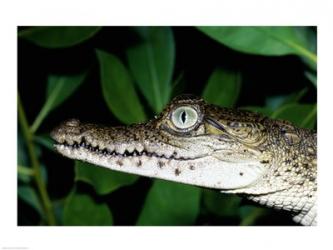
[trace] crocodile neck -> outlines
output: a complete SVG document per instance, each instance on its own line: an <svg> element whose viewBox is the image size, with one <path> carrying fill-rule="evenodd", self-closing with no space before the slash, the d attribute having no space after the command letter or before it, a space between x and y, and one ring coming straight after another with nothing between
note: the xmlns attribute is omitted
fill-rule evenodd
<svg viewBox="0 0 333 250"><path fill-rule="evenodd" d="M114 170L221 190L221 192L241 194L262 205L278 209L282 209L290 212L296 222L305 225L316 225L316 215L317 137L314 131L299 128L288 122L277 120L273 120L251 112L233 109L220 108L206 103L201 99L187 96L181 96L173 100L158 117L145 123L121 127L109 127L81 122L74 119L66 121L53 130L51 134L56 143L55 147L58 152L69 158L85 161Z"/></svg>
<svg viewBox="0 0 333 250"><path fill-rule="evenodd" d="M288 123L280 121L274 121L273 126L269 120L267 127L274 126L270 130L272 143L267 145L266 151L278 152L273 159L274 163L270 166L269 171L252 186L234 190L227 190L223 192L229 193L245 194L245 197L264 206L276 209L289 211L292 215L295 222L305 225L316 225L317 172L317 133L304 129L297 128ZM287 146L282 141L284 136L287 136ZM275 131L274 127L279 127L281 135Z"/></svg>

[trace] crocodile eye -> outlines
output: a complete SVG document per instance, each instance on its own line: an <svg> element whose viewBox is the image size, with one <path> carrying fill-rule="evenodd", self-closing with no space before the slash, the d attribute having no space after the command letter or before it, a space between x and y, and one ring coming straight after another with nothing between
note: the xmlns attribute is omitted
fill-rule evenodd
<svg viewBox="0 0 333 250"><path fill-rule="evenodd" d="M177 108L173 111L173 112L171 116L171 120L174 125L175 126L180 129L186 129L191 127L196 124L196 123L198 120L198 115L197 111L193 108L188 106L182 106Z"/></svg>

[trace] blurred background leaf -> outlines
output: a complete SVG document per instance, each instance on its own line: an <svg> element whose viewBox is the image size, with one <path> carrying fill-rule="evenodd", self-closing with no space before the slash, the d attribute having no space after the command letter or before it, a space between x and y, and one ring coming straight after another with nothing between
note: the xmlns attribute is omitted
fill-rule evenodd
<svg viewBox="0 0 333 250"><path fill-rule="evenodd" d="M47 116L49 112L56 108L72 95L76 90L83 82L84 78L85 80L86 73L82 73L78 75L65 76L55 75L50 75L48 78L47 91L46 96L46 100L43 106L30 129L34 132L36 132L38 128L43 121Z"/></svg>
<svg viewBox="0 0 333 250"><path fill-rule="evenodd" d="M26 147L25 142L20 131L18 131L17 142L17 165L20 166L29 166L30 163L29 162ZM26 183L30 181L32 175L24 174L22 172L18 171L18 179L21 181ZM31 170L32 171L30 167L29 170Z"/></svg>
<svg viewBox="0 0 333 250"><path fill-rule="evenodd" d="M231 48L239 51L253 54L264 55L277 56L291 54L296 54L306 58L315 64L317 60L316 54L311 51L304 39L300 38L299 34L294 27L267 27L263 26L251 27L219 27L207 26L205 27L198 27L199 30L219 42Z"/></svg>
<svg viewBox="0 0 333 250"><path fill-rule="evenodd" d="M135 90L132 79L128 71L120 60L115 56L109 53L99 50L96 51L100 66L100 73L103 96L105 101L109 108L116 117L121 121L127 124L145 121L146 117L141 104Z"/></svg>
<svg viewBox="0 0 333 250"><path fill-rule="evenodd" d="M241 226L245 226L254 225L259 218L267 214L268 209L263 207L260 207L252 205L247 205L239 208L239 212L241 220L240 224Z"/></svg>
<svg viewBox="0 0 333 250"><path fill-rule="evenodd" d="M280 119L290 121L296 125L297 126L305 128L313 129L316 121L317 107L316 105L306 104L299 104L296 103L292 104L288 104L281 107L274 112L271 116L271 118L278 119Z"/></svg>
<svg viewBox="0 0 333 250"><path fill-rule="evenodd" d="M199 205L201 192L200 188L188 185L159 180L155 180L153 186L149 191L137 222L137 225L191 225L194 223L199 212Z"/></svg>
<svg viewBox="0 0 333 250"><path fill-rule="evenodd" d="M175 57L175 47L173 35L171 28L167 27L137 27L132 28L138 36L138 40L131 46L126 51L130 69L132 72L138 86L140 90L147 100L154 112L157 113L161 111L170 99L171 91L171 82L173 73Z"/></svg>
<svg viewBox="0 0 333 250"><path fill-rule="evenodd" d="M60 198L62 199L54 200L53 201L53 207L56 219L59 224L60 225L64 225L63 221L64 215L64 210L65 202L66 202L65 198Z"/></svg>
<svg viewBox="0 0 333 250"><path fill-rule="evenodd" d="M238 209L240 205L242 199L240 197L233 195L224 194L217 190L204 190L203 193L203 202L205 206L208 211L215 214L219 216L230 217L234 217L238 216Z"/></svg>
<svg viewBox="0 0 333 250"><path fill-rule="evenodd" d="M220 68L216 68L213 72L209 78L202 95L204 99L208 102L212 104L218 105L222 107L233 107L237 100L240 92L241 84L241 76L239 72L227 70Z"/></svg>
<svg viewBox="0 0 333 250"><path fill-rule="evenodd" d="M26 184L30 183L30 182L33 178L35 173L33 169L30 165L30 161L28 158L27 150L25 146L25 142L22 137L21 133L19 131L18 136L18 150L17 165L18 177L19 181L20 181ZM41 174L43 179L47 184L47 178L48 180L45 164L41 163ZM38 158L41 158L42 154L42 151L40 147L36 145L35 149L35 153Z"/></svg>
<svg viewBox="0 0 333 250"><path fill-rule="evenodd" d="M82 194L78 193L74 190L68 197L65 203L64 212L64 217L63 219L64 225L79 226L105 226L113 224L113 218L110 210L109 210L107 205L103 203L99 203L95 201L87 194Z"/></svg>
<svg viewBox="0 0 333 250"><path fill-rule="evenodd" d="M298 103L303 96L305 95L308 90L307 86L306 88L303 89L299 91L289 94L282 95L270 96L266 98L266 107L268 107L273 110L274 110L280 107L281 106L294 103Z"/></svg>
<svg viewBox="0 0 333 250"><path fill-rule="evenodd" d="M306 77L313 83L316 88L317 86L317 75L309 71L306 71L305 74Z"/></svg>
<svg viewBox="0 0 333 250"><path fill-rule="evenodd" d="M19 37L27 40L39 46L47 48L63 48L73 46L79 44L92 37L102 28L100 27L72 27L68 26L64 27L50 27L44 26L46 27L34 27L25 29L19 32Z"/></svg>
<svg viewBox="0 0 333 250"><path fill-rule="evenodd" d="M244 107L239 108L242 109L247 110L249 111L258 113L268 117L270 117L273 112L273 110L272 109L268 107L256 106L246 106Z"/></svg>
<svg viewBox="0 0 333 250"><path fill-rule="evenodd" d="M54 151L54 141L50 138L49 134L43 134L39 135L36 135L34 138L35 142L42 146L46 148L51 151Z"/></svg>
<svg viewBox="0 0 333 250"><path fill-rule="evenodd" d="M40 201L36 192L32 187L25 185L20 185L18 188L18 196L28 204L34 208L39 214L41 216L43 216L43 210Z"/></svg>
<svg viewBox="0 0 333 250"><path fill-rule="evenodd" d="M123 186L132 185L139 178L138 176L110 170L105 168L93 165L85 162L79 161L75 161L75 180L77 181L79 180L88 183L93 186L96 192L100 195L104 195L110 193Z"/></svg>

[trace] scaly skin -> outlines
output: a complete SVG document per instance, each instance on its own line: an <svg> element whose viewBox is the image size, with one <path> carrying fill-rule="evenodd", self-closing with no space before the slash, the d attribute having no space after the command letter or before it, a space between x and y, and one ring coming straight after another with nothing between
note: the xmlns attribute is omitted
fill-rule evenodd
<svg viewBox="0 0 333 250"><path fill-rule="evenodd" d="M227 109L207 104L201 99L190 96L181 96L174 99L158 117L145 123L120 127L108 127L92 124L84 124L74 119L64 122L52 131L51 135L56 142L55 146L57 151L66 157L85 161L111 169L146 176L211 188L219 189L223 192L240 194L256 202L269 207L290 211L295 221L304 225L316 225L316 187L317 165L316 161L317 141L316 133L307 129L298 128L288 122L277 120L273 120L255 113L234 109ZM180 128L176 122L181 121L190 124L191 110L195 110L193 118L194 124L185 128ZM183 107L190 107L190 113L182 113ZM179 119L175 110L180 107L180 114Z"/></svg>

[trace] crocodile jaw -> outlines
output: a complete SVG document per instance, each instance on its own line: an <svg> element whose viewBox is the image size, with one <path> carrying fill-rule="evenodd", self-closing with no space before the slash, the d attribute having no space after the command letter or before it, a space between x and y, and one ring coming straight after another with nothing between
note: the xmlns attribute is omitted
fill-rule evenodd
<svg viewBox="0 0 333 250"><path fill-rule="evenodd" d="M81 160L87 162L113 170L149 177L158 178L188 184L210 188L221 189L229 189L237 186L237 188L246 186L255 181L263 170L255 165L245 167L240 165L218 161L214 157L206 156L195 159L181 159L183 160L153 156L149 156L145 154L139 156L111 155L97 153L85 148L68 146L56 143L55 147L58 152L64 156L72 159ZM252 172L247 170L252 168Z"/></svg>
<svg viewBox="0 0 333 250"><path fill-rule="evenodd" d="M90 124L83 124L76 120L70 120L63 123L52 131L51 135L56 142L55 147L56 151L68 158L84 161L113 170L145 176L157 178L204 187L219 189L232 189L245 187L256 181L264 172L264 167L254 161L238 162L234 162L228 159L223 150L208 151L203 147L193 150L181 148L149 139L137 140L133 137L140 131L140 127L134 129L126 127L111 128Z"/></svg>

